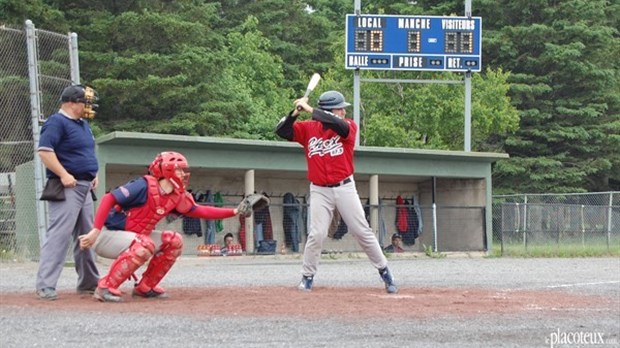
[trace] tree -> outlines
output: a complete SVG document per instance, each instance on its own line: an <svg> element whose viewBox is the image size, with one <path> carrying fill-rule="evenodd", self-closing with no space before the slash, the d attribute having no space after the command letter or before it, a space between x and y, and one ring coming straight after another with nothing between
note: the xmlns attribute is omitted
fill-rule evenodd
<svg viewBox="0 0 620 348"><path fill-rule="evenodd" d="M306 78L316 72L325 72L332 63L329 50L330 44L329 35L338 27L344 28L344 17L341 18L342 23L329 21L323 16L308 10L307 5L304 1L296 0L268 0L262 1L240 0L222 1L222 19L225 24L226 30L236 30L251 16L258 20L258 29L270 43L268 50L272 55L281 57L284 77L283 86L286 89L300 90L304 88Z"/></svg>
<svg viewBox="0 0 620 348"><path fill-rule="evenodd" d="M362 94L364 109L364 135L366 144L376 146L392 146L457 150L463 150L464 142L464 89L462 85L440 84L426 84L410 85L397 83L387 85L373 84L364 87ZM485 74L474 74L472 85L472 150L477 151L499 150L489 149L485 141L492 134L501 134L514 131L518 125L518 114L506 96L509 85L505 82L509 75L501 71L486 70ZM462 78L457 74L444 73L433 76L434 80ZM390 128L392 135L383 133Z"/></svg>
<svg viewBox="0 0 620 348"><path fill-rule="evenodd" d="M534 3L527 1L503 1L489 8L496 22L489 32L486 43L487 63L512 71L510 80L512 84L511 97L521 113L521 126L516 134L507 136L502 140L506 150L511 156L511 160L499 162L494 170L495 182L501 191L528 192L569 192L610 190L610 181L618 180L620 169L620 156L617 150L620 146L620 94L617 58L620 54L620 44L617 27L611 27L611 23L618 23L618 5L611 6L605 1L592 1L576 0L561 2L539 0Z"/></svg>
<svg viewBox="0 0 620 348"><path fill-rule="evenodd" d="M38 26L51 31L64 32L68 32L68 26L64 18L63 12L51 5L47 1L41 0L4 0L0 2L0 24L7 24L16 27L23 27L26 20L30 20Z"/></svg>
<svg viewBox="0 0 620 348"><path fill-rule="evenodd" d="M241 125L231 135L237 137L275 140L277 137L273 131L275 118L289 107L293 92L282 87L284 83L282 60L277 56L272 55L269 51L270 41L257 29L259 24L255 17L251 16L241 26L239 31L231 32L227 38L228 53L231 58L228 67L227 75L234 79L238 89L244 90L244 94L248 97L245 112L248 116L248 121L245 126Z"/></svg>

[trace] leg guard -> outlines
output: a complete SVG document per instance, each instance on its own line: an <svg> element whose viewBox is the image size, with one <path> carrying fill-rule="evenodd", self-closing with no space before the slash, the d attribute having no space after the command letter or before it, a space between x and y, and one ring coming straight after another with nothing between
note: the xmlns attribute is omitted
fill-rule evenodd
<svg viewBox="0 0 620 348"><path fill-rule="evenodd" d="M138 294L146 294L152 290L157 293L163 294L165 291L157 286L173 265L178 257L182 253L183 243L182 235L173 231L163 231L161 236L162 242L159 252L151 259L147 268L143 274L141 281L137 284L135 289Z"/></svg>
<svg viewBox="0 0 620 348"><path fill-rule="evenodd" d="M121 254L113 263L108 274L99 281L98 288L109 289L113 294L117 295L121 293L116 289L126 280L141 266L149 260L154 252L155 246L152 240L147 236L137 234L135 239L129 247L129 249Z"/></svg>

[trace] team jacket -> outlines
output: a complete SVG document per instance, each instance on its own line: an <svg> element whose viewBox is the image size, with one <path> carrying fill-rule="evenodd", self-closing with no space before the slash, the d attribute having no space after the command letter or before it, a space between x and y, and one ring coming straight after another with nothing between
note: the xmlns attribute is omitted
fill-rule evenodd
<svg viewBox="0 0 620 348"><path fill-rule="evenodd" d="M281 120L276 129L276 134L283 138L300 143L303 147L305 152L308 170L308 180L315 184L323 186L337 183L352 175L354 171L353 158L357 126L352 119L341 119L330 112L315 108L312 114L312 120L296 121L297 117L291 116L292 112Z"/></svg>

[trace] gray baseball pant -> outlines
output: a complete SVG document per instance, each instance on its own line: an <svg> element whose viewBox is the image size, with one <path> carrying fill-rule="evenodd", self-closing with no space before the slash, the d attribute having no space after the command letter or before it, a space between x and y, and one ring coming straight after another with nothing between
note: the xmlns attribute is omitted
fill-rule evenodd
<svg viewBox="0 0 620 348"><path fill-rule="evenodd" d="M323 242L327 236L329 227L334 213L334 207L338 210L349 230L367 255L373 266L378 269L386 268L388 263L375 235L366 220L364 211L353 179L348 183L335 188L322 187L310 183L310 230L305 247L302 272L303 276L312 276L316 274L322 250Z"/></svg>
<svg viewBox="0 0 620 348"><path fill-rule="evenodd" d="M64 189L66 200L62 201L48 201L48 209L49 221L45 240L41 246L39 266L36 282L36 289L51 288L56 289L57 283L65 263L66 256L70 241L73 240L73 256L75 264L75 269L78 275L77 289L82 290L93 289L97 286L99 275L95 262L95 253L91 250L80 250L78 236L87 233L92 229L94 218L94 206L90 192L91 181L79 180L76 187Z"/></svg>

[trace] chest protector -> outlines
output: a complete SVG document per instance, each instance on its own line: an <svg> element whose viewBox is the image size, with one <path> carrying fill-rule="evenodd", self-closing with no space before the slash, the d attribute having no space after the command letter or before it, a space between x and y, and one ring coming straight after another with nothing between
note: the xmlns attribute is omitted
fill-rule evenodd
<svg viewBox="0 0 620 348"><path fill-rule="evenodd" d="M175 191L170 194L162 196L158 180L154 177L146 174L144 177L147 183L147 199L144 205L129 208L126 212L127 219L125 226L125 230L141 234L149 235L155 227L158 222L174 210L182 214L189 212L195 203L191 195L187 192L179 193Z"/></svg>

